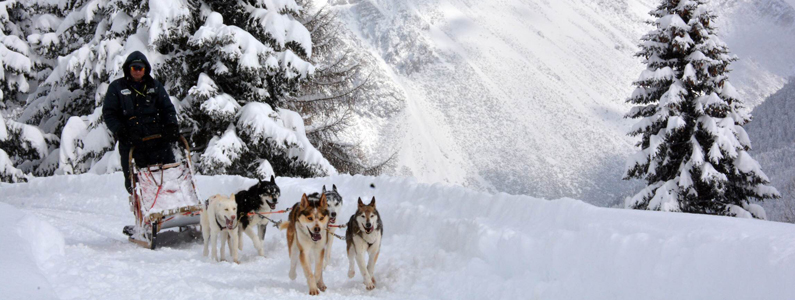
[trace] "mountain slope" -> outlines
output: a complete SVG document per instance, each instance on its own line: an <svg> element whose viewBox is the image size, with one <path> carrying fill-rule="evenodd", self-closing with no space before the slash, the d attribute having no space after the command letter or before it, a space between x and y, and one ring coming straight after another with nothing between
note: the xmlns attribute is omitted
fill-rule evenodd
<svg viewBox="0 0 795 300"><path fill-rule="evenodd" d="M415 176L424 182L444 181L489 190L533 195L551 198L566 195L580 196L592 202L618 201L622 192L614 188L619 185L625 157L632 149L632 142L625 134L630 122L622 119L627 107L623 102L642 67L633 56L635 43L644 30L642 14L652 8L638 1L619 3L608 1L594 4L587 1L454 1L367 1L333 2L344 15L349 26L382 60L407 95L405 110L391 120L393 134L385 138L389 148L400 148L397 174Z"/></svg>
<svg viewBox="0 0 795 300"><path fill-rule="evenodd" d="M299 199L301 193L317 191L322 185L336 184L345 201L341 220L354 213L356 197L375 198L384 223L385 238L376 268L377 289L365 292L360 275L348 280L344 242L334 242L331 265L323 275L329 288L320 298L374 299L789 299L795 292L791 280L795 275L795 225L737 218L600 208L570 199L547 201L525 196L495 195L443 184L421 185L410 179L339 176L315 179L277 178L282 194L277 208L284 209ZM127 242L120 229L133 221L119 172L111 175L60 176L34 179L28 184L0 184L0 216L15 216L27 221L0 220L7 233L23 234L0 245L0 266L28 265L31 276L6 276L0 290L3 295L37 295L27 289L40 287L62 299L106 299L110 294L116 299L166 298L171 299L238 299L249 298L310 299L303 276L292 282L288 277L289 261L283 232L269 228L265 241L266 257L259 257L246 236L240 265L212 262L201 256L202 244L195 243L180 244L151 251ZM217 193L227 194L252 184L252 180L229 176L199 177L198 184L201 198ZM33 261L26 262L27 257L15 253L30 252Z"/></svg>
<svg viewBox="0 0 795 300"><path fill-rule="evenodd" d="M753 147L752 155L756 158L765 171L772 183L782 193L782 198L778 200L772 200L761 203L768 213L770 219L780 221L795 222L795 128L791 125L795 123L795 77L789 83L758 106L753 111L754 119L747 127L748 134L752 137Z"/></svg>
<svg viewBox="0 0 795 300"><path fill-rule="evenodd" d="M651 28L643 22L652 18L646 14L658 4L653 0L592 1L580 0L549 1L385 0L330 0L329 5L338 12L360 44L379 60L377 66L399 86L405 100L402 111L375 123L363 117L351 131L365 133L363 142L372 153L380 154L398 151L395 175L416 176L421 182L448 182L482 190L524 194L547 198L573 197L600 205L615 205L637 190L639 183L622 181L626 157L633 152L636 140L626 136L632 121L622 117L630 108L623 102L633 90L631 83L641 72L643 65L634 55L639 38ZM786 67L795 65L795 57L787 57L794 30L789 18L791 7L781 0L724 0L713 3L731 49L741 57L730 76L751 108L783 85ZM763 43L783 39L769 47L757 47Z"/></svg>

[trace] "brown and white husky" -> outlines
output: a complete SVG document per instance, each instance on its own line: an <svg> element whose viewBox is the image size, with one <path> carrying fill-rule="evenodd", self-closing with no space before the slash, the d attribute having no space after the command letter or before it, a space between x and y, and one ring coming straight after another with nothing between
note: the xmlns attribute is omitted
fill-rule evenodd
<svg viewBox="0 0 795 300"><path fill-rule="evenodd" d="M371 290L375 288L376 282L374 275L374 270L380 251L383 229L382 221L376 207L376 200L374 196L368 206L363 203L361 198L358 199L358 208L347 224L346 235L346 243L349 262L349 268L348 277L353 278L355 274L354 261L358 264L361 273L367 290ZM365 253L369 255L369 261L365 267Z"/></svg>
<svg viewBox="0 0 795 300"><path fill-rule="evenodd" d="M320 291L326 290L322 275L325 250L328 240L327 227L329 216L325 194L321 195L320 201L310 201L304 193L300 202L294 205L287 220L280 225L280 229L287 229L286 237L291 264L289 276L292 281L296 278L296 267L299 260L301 264L306 278L310 295L318 295ZM315 272L310 271L313 263L315 267Z"/></svg>

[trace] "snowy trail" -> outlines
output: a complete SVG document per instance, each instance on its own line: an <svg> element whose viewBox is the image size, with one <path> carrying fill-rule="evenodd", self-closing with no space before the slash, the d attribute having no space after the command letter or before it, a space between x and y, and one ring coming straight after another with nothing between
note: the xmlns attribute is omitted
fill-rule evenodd
<svg viewBox="0 0 795 300"><path fill-rule="evenodd" d="M721 217L598 208L572 199L549 201L523 196L481 193L455 186L418 184L412 179L337 176L329 178L307 179L277 178L282 191L278 209L292 205L303 192L314 192L324 185L336 184L345 200L341 222L354 212L357 197L376 197L385 227L385 238L376 272L379 287L369 292L364 289L360 273L348 280L344 242L334 241L331 266L323 273L329 289L317 299L342 298L427 299L795 299L795 226L788 224ZM40 245L63 239L62 255L34 254L34 263L59 299L142 299L146 298L185 299L255 298L310 299L303 275L293 282L287 276L289 262L283 233L270 227L265 239L266 257L257 257L249 239L245 236L240 265L211 262L201 256L202 244L192 243L150 251L128 243L120 228L133 222L121 184L121 175L89 175L36 178L28 184L0 184L0 216L27 214L53 226L57 233L29 231L31 235L20 240ZM216 193L230 193L254 182L239 177L221 176L198 178L202 198ZM0 289L1 294L20 292L29 287L46 286L29 277L14 278ZM7 256L22 245L5 243L0 246L0 267L16 258ZM19 226L0 219L1 226Z"/></svg>

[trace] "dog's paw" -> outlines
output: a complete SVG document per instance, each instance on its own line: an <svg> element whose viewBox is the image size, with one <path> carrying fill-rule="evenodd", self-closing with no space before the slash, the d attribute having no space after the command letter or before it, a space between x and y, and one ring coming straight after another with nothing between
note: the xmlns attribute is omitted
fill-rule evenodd
<svg viewBox="0 0 795 300"><path fill-rule="evenodd" d="M296 272L294 271L296 270L291 270L288 275L291 280L295 280L297 276Z"/></svg>
<svg viewBox="0 0 795 300"><path fill-rule="evenodd" d="M364 282L367 290L373 290L376 286L374 280L370 279L372 280L367 281L367 280Z"/></svg>
<svg viewBox="0 0 795 300"><path fill-rule="evenodd" d="M259 249L258 251L258 255L264 257L265 257L265 254L264 249Z"/></svg>
<svg viewBox="0 0 795 300"><path fill-rule="evenodd" d="M316 288L310 288L309 293L311 295L319 295L319 290Z"/></svg>
<svg viewBox="0 0 795 300"><path fill-rule="evenodd" d="M327 288L327 286L321 281L322 282L318 282L318 288L320 291L325 292Z"/></svg>
<svg viewBox="0 0 795 300"><path fill-rule="evenodd" d="M371 278L374 285L376 284L376 279L373 277Z"/></svg>
<svg viewBox="0 0 795 300"><path fill-rule="evenodd" d="M355 270L353 269L349 269L348 273L348 277L351 278L353 278L355 275Z"/></svg>

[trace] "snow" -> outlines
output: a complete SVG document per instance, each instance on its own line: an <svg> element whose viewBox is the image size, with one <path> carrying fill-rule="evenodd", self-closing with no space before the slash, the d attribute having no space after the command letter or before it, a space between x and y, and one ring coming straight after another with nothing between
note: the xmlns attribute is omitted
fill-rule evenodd
<svg viewBox="0 0 795 300"><path fill-rule="evenodd" d="M95 13L100 10L105 8L106 2L99 0L90 0L83 4L80 9L69 12L66 16L58 25L58 27L55 32L58 36L62 35L68 30L77 24L81 22L87 24L93 21Z"/></svg>
<svg viewBox="0 0 795 300"><path fill-rule="evenodd" d="M679 15L673 14L672 15L668 15L661 18L659 20L657 23L660 29L671 28L683 31L688 31L690 28L681 18Z"/></svg>
<svg viewBox="0 0 795 300"><path fill-rule="evenodd" d="M5 141L8 139L8 132L7 128L6 123L2 114L0 114L0 142Z"/></svg>
<svg viewBox="0 0 795 300"><path fill-rule="evenodd" d="M322 170L328 174L336 174L336 170L320 153L309 141L306 136L303 120L299 114L293 111L285 109L278 109L278 112L274 111L269 105L262 103L252 102L247 104L240 110L237 123L239 129L248 131L252 138L252 142L256 143L265 142L267 139L279 145L284 144L288 145L288 155L296 158L309 164L318 164Z"/></svg>
<svg viewBox="0 0 795 300"><path fill-rule="evenodd" d="M189 92L192 96L196 97L207 98L211 97L217 94L218 87L215 83L206 73L202 72L199 75L196 85L190 88Z"/></svg>
<svg viewBox="0 0 795 300"><path fill-rule="evenodd" d="M209 115L223 119L232 119L241 107L233 97L225 93L223 93L210 98L203 102L200 107L202 111L206 112Z"/></svg>
<svg viewBox="0 0 795 300"><path fill-rule="evenodd" d="M30 142L30 146L35 150L40 157L45 157L48 153L48 149L47 144L45 140L43 132L39 129L37 127L9 120L6 124L9 129L14 128L14 130L19 130L21 133L21 140ZM27 146L23 144L23 147L27 147Z"/></svg>
<svg viewBox="0 0 795 300"><path fill-rule="evenodd" d="M25 178L25 174L20 170L14 167L13 162L9 157L7 153L2 149L0 149L0 177L9 177L10 181L15 181L20 178Z"/></svg>
<svg viewBox="0 0 795 300"><path fill-rule="evenodd" d="M726 217L600 208L573 199L544 200L531 197L484 193L445 184L422 184L411 178L350 176L344 175L313 179L277 178L282 194L277 210L293 205L303 193L318 191L322 185L336 184L345 201L340 214L347 217L355 211L357 198L376 197L386 231L381 254L375 269L378 285L374 291L365 291L360 274L348 279L345 243L338 241L333 245L331 264L323 274L329 289L320 297L358 299L788 299L795 293L791 280L795 275L795 225ZM0 184L0 221L4 227L0 255L3 268L25 266L15 273L3 272L4 283L0 288L6 295L12 288L15 296L47 292L51 299L101 299L113 294L118 300L148 298L156 291L158 297L173 299L251 298L310 299L303 276L292 282L288 277L289 261L283 232L269 228L265 241L266 257L258 257L246 237L239 265L223 262L212 262L201 256L201 243L175 245L152 251L127 242L120 228L133 222L120 173L99 176L91 174L37 178L25 184ZM256 181L234 176L198 177L202 200L216 193L228 194L252 184ZM44 248L31 253L32 245ZM14 228L29 227L20 234Z"/></svg>
<svg viewBox="0 0 795 300"><path fill-rule="evenodd" d="M200 158L202 165L218 165L224 169L221 170L215 170L215 172L224 172L232 163L238 159L244 147L244 143L236 134L234 125L230 124L227 129L221 137L216 136L212 138L206 150L202 154Z"/></svg>
<svg viewBox="0 0 795 300"><path fill-rule="evenodd" d="M32 214L26 212L6 203L4 198L0 203L0 226L4 229L0 234L0 238L3 242L1 248L3 253L0 257L0 263L5 271L0 273L0 294L19 299L59 299L57 292L50 283L52 279L47 277L47 271L62 263L61 259L65 253L65 241L61 233L51 225Z"/></svg>
<svg viewBox="0 0 795 300"><path fill-rule="evenodd" d="M66 123L62 132L59 156L59 169L65 174L75 174L75 165L78 163L76 159L78 154L78 149L76 144L79 139L86 135L88 128L87 124L79 117L73 115Z"/></svg>
<svg viewBox="0 0 795 300"><path fill-rule="evenodd" d="M0 55L0 61L2 62L4 69L19 72L24 72L26 73L31 72L32 64L30 58L28 58L28 52L27 45L15 36L10 36L0 35ZM27 92L27 82L21 82L24 86L23 92ZM0 73L0 79L4 79L5 75L5 71Z"/></svg>
<svg viewBox="0 0 795 300"><path fill-rule="evenodd" d="M290 16L281 14L279 8L275 6L268 6L268 9L256 8L251 8L251 21L259 25L267 34L271 38L282 48L289 42L294 42L301 46L306 52L308 58L312 56L312 44L310 32L299 22L294 19ZM297 7L294 1L290 7ZM291 1L283 1L286 2L293 2Z"/></svg>
<svg viewBox="0 0 795 300"><path fill-rule="evenodd" d="M261 43L249 33L235 26L228 26L223 24L223 18L218 12L213 12L208 17L204 25L198 29L194 35L189 38L188 42L192 45L202 45L211 41L229 36L233 39L232 45L225 47L226 55L239 58L239 63L240 67L257 69L261 68L260 57L266 57L273 52L273 49Z"/></svg>
<svg viewBox="0 0 795 300"><path fill-rule="evenodd" d="M170 35L169 30L175 27L177 32L181 31L186 31L189 23L184 21L190 18L190 11L187 0L175 0L169 1L149 0L149 10L147 16L149 28L149 44L153 45L161 39L165 39ZM126 22L118 26L126 26ZM123 22L127 19L121 19Z"/></svg>
<svg viewBox="0 0 795 300"><path fill-rule="evenodd" d="M114 144L114 150L106 152L101 159L91 167L87 172L94 174L106 174L122 170L120 162L120 155L118 149L118 144Z"/></svg>

